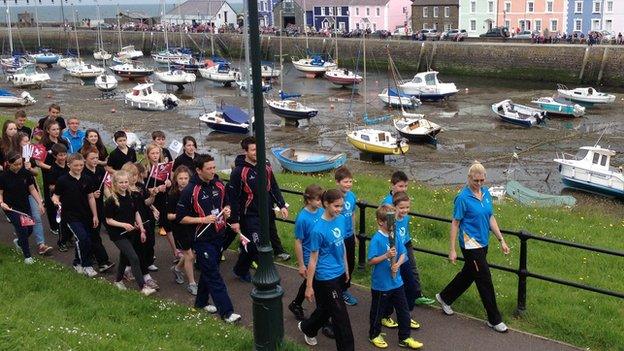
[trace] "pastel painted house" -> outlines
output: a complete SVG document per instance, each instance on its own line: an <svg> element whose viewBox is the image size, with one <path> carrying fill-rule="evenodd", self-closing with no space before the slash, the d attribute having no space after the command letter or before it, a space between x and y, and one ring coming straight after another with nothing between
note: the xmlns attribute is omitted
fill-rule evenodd
<svg viewBox="0 0 624 351"><path fill-rule="evenodd" d="M511 33L526 30L542 32L547 29L552 33L557 32L563 33L565 31L566 17L566 0L497 0L500 2L497 14L497 22L502 26L508 27Z"/></svg>
<svg viewBox="0 0 624 351"><path fill-rule="evenodd" d="M411 0L366 0L352 1L346 1L342 3L338 1L324 0L306 1L306 19L308 26L314 25L317 30L329 27L332 21L328 18L334 18L338 23L338 28L347 31L365 28L365 19L368 19L368 27L371 31L382 30L393 31L400 27L409 27L409 20L411 16Z"/></svg>
<svg viewBox="0 0 624 351"><path fill-rule="evenodd" d="M497 18L498 7L499 1L493 0L459 0L459 7L460 11L459 16L459 29L466 29L469 37L477 37L481 34L485 33L490 29L498 25Z"/></svg>
<svg viewBox="0 0 624 351"><path fill-rule="evenodd" d="M603 23L603 29L611 32L615 32L615 34L621 33L624 35L624 0L604 0Z"/></svg>
<svg viewBox="0 0 624 351"><path fill-rule="evenodd" d="M567 28L566 32L570 34L576 32L587 34L591 31L596 30L598 31L603 29L603 17L605 1L603 0L568 0L567 17ZM616 2L622 2L622 0L618 1L614 1L612 6L615 11ZM611 25L615 25L613 21Z"/></svg>

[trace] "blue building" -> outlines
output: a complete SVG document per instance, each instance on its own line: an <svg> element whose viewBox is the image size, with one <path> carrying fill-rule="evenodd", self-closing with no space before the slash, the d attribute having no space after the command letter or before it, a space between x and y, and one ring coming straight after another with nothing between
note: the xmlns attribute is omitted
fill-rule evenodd
<svg viewBox="0 0 624 351"><path fill-rule="evenodd" d="M274 0L259 0L257 1L259 20L259 24L260 28L273 26L274 21L273 14Z"/></svg>
<svg viewBox="0 0 624 351"><path fill-rule="evenodd" d="M318 31L331 27L334 20L337 22L337 28L345 32L350 31L349 24L349 6L340 4L340 3L334 0L310 0L306 7L306 22L309 27L313 26Z"/></svg>
<svg viewBox="0 0 624 351"><path fill-rule="evenodd" d="M567 33L571 34L575 32L587 34L591 31L599 31L603 29L603 23L602 23L604 8L604 0L567 0Z"/></svg>

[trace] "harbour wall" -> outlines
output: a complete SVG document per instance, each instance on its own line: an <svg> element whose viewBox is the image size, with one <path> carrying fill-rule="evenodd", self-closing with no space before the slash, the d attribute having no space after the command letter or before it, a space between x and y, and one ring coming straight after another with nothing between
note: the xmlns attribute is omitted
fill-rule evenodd
<svg viewBox="0 0 624 351"><path fill-rule="evenodd" d="M366 39L367 66L369 70L381 71L388 70L388 52L399 70L406 73L434 69L449 75L488 77L572 84L585 84L624 87L624 46L604 45L593 46L560 44L535 44L511 42L463 42L391 40ZM216 34L212 40L210 34L183 34L184 45L196 51L214 52L231 59L244 59L242 35L233 34ZM133 45L146 53L158 51L164 47L163 34L158 32L122 32L122 45ZM362 68L362 40L357 38L339 38L338 43L338 56L341 66ZM75 33L52 28L42 31L41 38L43 45L62 52L70 48L76 50ZM292 58L305 56L306 37L283 37L282 48L286 62ZM13 33L14 47L18 50L34 50L37 46L37 35L33 28L21 28ZM279 37L264 35L262 39L261 57L275 62L279 53ZM96 49L96 30L80 30L77 37L82 53L90 53ZM311 52L328 52L333 55L335 47L334 41L328 38L310 37L308 43ZM114 31L103 31L104 48L110 51L117 51L119 47L118 33ZM169 33L170 46L175 46L180 44L180 33ZM8 42L7 31L2 31L2 52L8 52Z"/></svg>

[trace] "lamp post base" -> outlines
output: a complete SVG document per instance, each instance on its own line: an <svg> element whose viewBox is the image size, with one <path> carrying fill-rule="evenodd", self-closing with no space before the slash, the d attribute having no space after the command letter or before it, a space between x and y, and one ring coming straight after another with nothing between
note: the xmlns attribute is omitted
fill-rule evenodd
<svg viewBox="0 0 624 351"><path fill-rule="evenodd" d="M254 286L250 295L253 301L253 314L254 350L261 351L271 351L279 349L282 343L284 335L282 297L285 293L280 285L280 279L273 262L273 251L270 245L268 246L258 246L259 256L258 269L253 277L252 282Z"/></svg>

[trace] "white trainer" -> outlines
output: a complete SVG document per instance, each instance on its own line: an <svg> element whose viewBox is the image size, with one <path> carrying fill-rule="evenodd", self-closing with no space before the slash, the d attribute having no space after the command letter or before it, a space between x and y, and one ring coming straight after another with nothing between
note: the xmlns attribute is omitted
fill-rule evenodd
<svg viewBox="0 0 624 351"><path fill-rule="evenodd" d="M98 273L90 266L83 268L83 273L89 277L94 277L98 275Z"/></svg>
<svg viewBox="0 0 624 351"><path fill-rule="evenodd" d="M141 291L142 294L146 296L148 296L156 292L156 290L146 285L145 284Z"/></svg>
<svg viewBox="0 0 624 351"><path fill-rule="evenodd" d="M13 240L13 243L17 251L17 252L21 254L22 253L22 249L19 245L18 239L17 238Z"/></svg>
<svg viewBox="0 0 624 351"><path fill-rule="evenodd" d="M223 320L227 323L232 324L239 321L241 318L241 316L240 315L235 313L231 313L229 317L228 317Z"/></svg>
<svg viewBox="0 0 624 351"><path fill-rule="evenodd" d="M453 315L454 313L454 312L450 305L446 304L442 299L440 295L441 294L436 294L435 297L436 299L440 304L444 313L447 315Z"/></svg>
<svg viewBox="0 0 624 351"><path fill-rule="evenodd" d="M74 265L73 267L78 274L84 274L84 270L82 266L78 264L79 265Z"/></svg>
<svg viewBox="0 0 624 351"><path fill-rule="evenodd" d="M119 282L115 282L114 284L119 290L123 291L127 290L127 289L124 283L122 282L124 281L117 281Z"/></svg>
<svg viewBox="0 0 624 351"><path fill-rule="evenodd" d="M29 265L34 263L34 259L31 257L27 257L29 258L25 258L24 261L25 264Z"/></svg>
<svg viewBox="0 0 624 351"><path fill-rule="evenodd" d="M502 322L498 324L494 325L493 325L488 321L487 320L486 325L489 327L500 333L504 333L508 331L508 328L505 323Z"/></svg>
<svg viewBox="0 0 624 351"><path fill-rule="evenodd" d="M211 314L213 314L217 312L217 310L216 306L209 304L203 308L205 311Z"/></svg>
<svg viewBox="0 0 624 351"><path fill-rule="evenodd" d="M149 266L146 268L150 271L158 271L159 268L153 264Z"/></svg>
<svg viewBox="0 0 624 351"><path fill-rule="evenodd" d="M304 339L307 345L313 346L317 345L318 342L316 338L314 337L309 337L303 332L301 328L301 322L302 324L301 320L298 324L298 328L304 335Z"/></svg>

